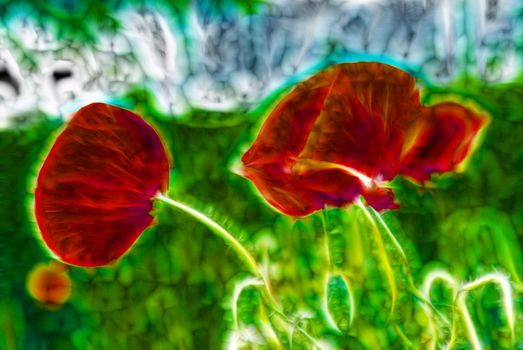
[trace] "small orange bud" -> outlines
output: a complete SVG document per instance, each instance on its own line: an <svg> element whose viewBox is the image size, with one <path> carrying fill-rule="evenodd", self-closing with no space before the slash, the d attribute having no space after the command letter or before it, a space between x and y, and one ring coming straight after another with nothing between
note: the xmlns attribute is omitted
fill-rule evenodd
<svg viewBox="0 0 523 350"><path fill-rule="evenodd" d="M38 301L46 306L55 307L66 302L69 298L71 294L71 280L67 272L67 266L56 262L52 262L48 264L42 263L37 264L28 274L26 286L30 295Z"/></svg>

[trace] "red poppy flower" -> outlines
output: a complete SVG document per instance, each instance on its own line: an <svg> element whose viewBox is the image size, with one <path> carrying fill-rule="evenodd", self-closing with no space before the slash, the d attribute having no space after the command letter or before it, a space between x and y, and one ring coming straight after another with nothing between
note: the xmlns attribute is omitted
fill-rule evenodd
<svg viewBox="0 0 523 350"><path fill-rule="evenodd" d="M433 173L442 173L455 170L471 151L473 142L479 131L488 119L454 103L443 103L428 107L421 106L414 80L409 74L389 65L373 63L351 63L335 65L301 83L277 105L263 125L253 145L242 157L244 176L252 181L264 197L272 206L286 214L296 216L307 215L327 205L340 206L353 202L362 194L368 204L378 210L397 208L392 191L386 184L399 174L421 183L428 180Z"/></svg>
<svg viewBox="0 0 523 350"><path fill-rule="evenodd" d="M167 154L157 133L139 116L127 110L102 103L93 103L78 110L55 142L44 162L38 177L35 195L35 209L37 222L45 242L51 251L63 261L74 265L87 266L97 266L104 265L118 258L126 252L146 227L151 224L152 197L167 190L169 178L169 163Z"/></svg>

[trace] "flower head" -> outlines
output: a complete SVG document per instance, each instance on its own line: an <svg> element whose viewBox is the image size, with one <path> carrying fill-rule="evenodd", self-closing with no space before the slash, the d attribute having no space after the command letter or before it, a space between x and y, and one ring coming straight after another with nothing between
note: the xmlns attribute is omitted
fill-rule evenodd
<svg viewBox="0 0 523 350"><path fill-rule="evenodd" d="M301 83L277 105L263 125L255 142L242 158L244 176L252 181L267 201L283 213L296 216L307 215L327 205L340 206L353 202L362 194L368 204L378 210L398 208L392 192L387 184L398 175L405 176L419 183L430 179L431 174L454 171L470 152L474 139L487 120L486 116L479 115L458 104L443 103L428 107L420 106L419 92L411 75L389 65L372 62L363 62L334 65Z"/></svg>
<svg viewBox="0 0 523 350"><path fill-rule="evenodd" d="M28 274L26 283L29 294L35 299L44 305L53 308L65 303L70 298L72 283L67 271L67 267L57 262L51 262L47 264L40 263L35 266Z"/></svg>
<svg viewBox="0 0 523 350"><path fill-rule="evenodd" d="M74 114L71 120L56 140L43 164L38 177L35 195L35 207L36 217L43 239L50 250L66 263L83 266L98 266L107 264L123 255L152 221L152 197L167 190L169 178L169 160L159 136L141 117L125 109L102 103L93 103L82 108Z"/></svg>

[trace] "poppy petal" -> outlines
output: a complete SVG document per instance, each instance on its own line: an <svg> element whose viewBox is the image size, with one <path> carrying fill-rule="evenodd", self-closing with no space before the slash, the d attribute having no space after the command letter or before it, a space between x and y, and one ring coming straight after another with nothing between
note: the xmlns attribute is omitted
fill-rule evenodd
<svg viewBox="0 0 523 350"><path fill-rule="evenodd" d="M301 83L279 103L266 120L255 142L242 158L245 167L243 174L253 182L268 202L282 212L291 215L306 215L327 205L340 206L352 202L360 194L368 191L369 202L375 203L378 209L395 207L390 191L385 190L369 192L367 188L376 178L380 181L392 179L397 173L405 137L419 115L419 95L411 76L394 67L378 63L367 63L336 64Z"/></svg>
<svg viewBox="0 0 523 350"><path fill-rule="evenodd" d="M44 162L38 177L35 195L35 206L36 218L43 238L50 250L66 263L82 266L98 266L107 264L124 254L153 219L149 213L152 209L152 197L160 191L166 192L169 180L169 161L164 147L157 133L139 116L125 109L101 103L93 103L78 110L55 142Z"/></svg>
<svg viewBox="0 0 523 350"><path fill-rule="evenodd" d="M486 116L480 115L460 105L453 103L441 103L430 107L422 108L419 126L412 143L401 162L400 174L408 177L420 183L430 179L431 174L455 171L471 152L472 147L480 129L489 121Z"/></svg>
<svg viewBox="0 0 523 350"><path fill-rule="evenodd" d="M325 170L300 174L293 174L279 164L264 164L245 168L243 175L252 181L268 203L285 214L293 216L303 216L325 207L325 205L340 206L354 201L360 193L360 184L357 178L346 174L339 170Z"/></svg>
<svg viewBox="0 0 523 350"><path fill-rule="evenodd" d="M328 79L311 79L300 84L287 96L281 101L271 113L263 125L255 141L249 150L242 156L242 161L245 165L252 166L258 164L274 163L288 160L288 159L297 155L303 148L306 142L311 129L323 106L324 100L329 92L330 82Z"/></svg>
<svg viewBox="0 0 523 350"><path fill-rule="evenodd" d="M307 142L298 157L330 162L346 166L356 170L370 178L380 178L380 180L390 180L396 175L404 141L412 125L416 123L419 112L419 93L415 88L414 79L408 74L392 66L373 62L340 64L333 67L337 72L331 83L331 89L326 99L322 110L308 136Z"/></svg>

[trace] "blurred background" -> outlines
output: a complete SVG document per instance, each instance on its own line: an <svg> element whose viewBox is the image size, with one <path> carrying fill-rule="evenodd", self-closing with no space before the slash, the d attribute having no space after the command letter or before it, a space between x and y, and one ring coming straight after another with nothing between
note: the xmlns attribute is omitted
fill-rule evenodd
<svg viewBox="0 0 523 350"><path fill-rule="evenodd" d="M313 349L432 349L451 343L454 349L523 349L523 77L521 68L523 44L523 5L516 0L236 1L3 1L0 9L0 349ZM375 227L358 208L330 209L299 220L286 217L268 206L249 182L230 171L254 139L264 118L293 85L332 63L379 60L410 72L418 81L424 105L451 99L489 113L492 120L464 172L435 177L423 189L401 178L392 183L401 208L382 217L406 254L408 266L382 225ZM229 246L192 218L161 203L155 204L155 222L124 257L108 267L88 269L62 265L54 260L41 241L33 212L35 181L43 159L72 111L97 100L134 110L156 128L168 146L174 162L169 196L207 214L225 227L246 246L268 275L275 295L287 318L271 313L245 265ZM430 299L435 307L428 309L422 298Z"/></svg>

